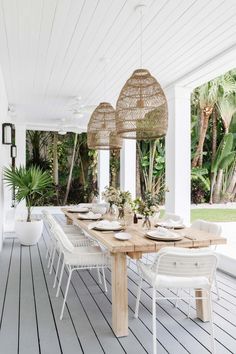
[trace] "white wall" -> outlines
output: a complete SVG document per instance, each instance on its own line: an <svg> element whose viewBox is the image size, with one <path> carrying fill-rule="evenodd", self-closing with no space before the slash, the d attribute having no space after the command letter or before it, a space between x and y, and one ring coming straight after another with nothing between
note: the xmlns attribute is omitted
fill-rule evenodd
<svg viewBox="0 0 236 354"><path fill-rule="evenodd" d="M3 186L3 167L9 165L10 161L10 146L4 145L2 143L2 123L5 122L9 121L9 119L7 113L8 109L8 105L4 82L1 70L0 68L0 120L1 130L0 139L1 137L0 146L0 251L2 247L3 235L3 227L5 215L5 207L4 198L6 191L6 190Z"/></svg>

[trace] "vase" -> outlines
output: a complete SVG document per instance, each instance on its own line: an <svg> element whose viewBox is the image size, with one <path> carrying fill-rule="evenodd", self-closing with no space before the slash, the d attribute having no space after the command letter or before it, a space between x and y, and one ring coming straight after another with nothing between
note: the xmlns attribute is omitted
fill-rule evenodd
<svg viewBox="0 0 236 354"><path fill-rule="evenodd" d="M109 206L108 211L107 213L110 219L114 220L116 216L116 212L115 205L112 203L110 203Z"/></svg>
<svg viewBox="0 0 236 354"><path fill-rule="evenodd" d="M144 229L149 230L151 229L151 222L149 216L145 216L144 219L142 226Z"/></svg>
<svg viewBox="0 0 236 354"><path fill-rule="evenodd" d="M124 226L125 226L125 213L124 208L120 207L118 207L118 216L117 218L121 225Z"/></svg>

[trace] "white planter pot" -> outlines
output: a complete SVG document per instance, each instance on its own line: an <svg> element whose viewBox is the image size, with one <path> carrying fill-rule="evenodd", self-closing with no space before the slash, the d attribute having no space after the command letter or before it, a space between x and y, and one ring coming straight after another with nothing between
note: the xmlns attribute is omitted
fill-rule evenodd
<svg viewBox="0 0 236 354"><path fill-rule="evenodd" d="M42 234L43 228L43 220L32 220L31 222L21 221L21 220L15 222L15 229L16 235L19 239L22 245L27 245L27 246L31 245L35 245L39 240Z"/></svg>

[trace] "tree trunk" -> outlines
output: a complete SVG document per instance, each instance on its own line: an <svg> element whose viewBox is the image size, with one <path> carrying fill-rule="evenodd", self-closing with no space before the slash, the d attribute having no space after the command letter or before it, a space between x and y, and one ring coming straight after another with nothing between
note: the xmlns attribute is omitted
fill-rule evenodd
<svg viewBox="0 0 236 354"><path fill-rule="evenodd" d="M235 164L231 180L227 188L226 192L226 196L228 196L229 200L233 198L234 200L234 190L236 186L236 161Z"/></svg>
<svg viewBox="0 0 236 354"><path fill-rule="evenodd" d="M218 117L217 110L216 106L215 106L212 113L212 164L213 162L216 154L217 144L217 123Z"/></svg>
<svg viewBox="0 0 236 354"><path fill-rule="evenodd" d="M55 132L53 134L53 182L55 186L56 190L57 205L59 205L59 195L58 186L59 182L58 171L58 134L59 133Z"/></svg>
<svg viewBox="0 0 236 354"><path fill-rule="evenodd" d="M216 180L216 174L213 172L211 175L211 180L210 195L210 201L209 201L211 205L213 202L213 193Z"/></svg>
<svg viewBox="0 0 236 354"><path fill-rule="evenodd" d="M138 148L136 154L136 193L137 197L140 197L141 195L141 184L140 167L140 161L138 152Z"/></svg>
<svg viewBox="0 0 236 354"><path fill-rule="evenodd" d="M147 187L148 192L153 193L153 175L154 165L157 142L157 138L153 143L151 140L150 144L149 157L149 165L148 182L148 189Z"/></svg>
<svg viewBox="0 0 236 354"><path fill-rule="evenodd" d="M70 189L72 179L72 175L75 161L76 148L77 144L78 135L79 134L75 133L74 141L74 145L72 155L71 164L68 178L66 191L63 203L63 205L66 205Z"/></svg>
<svg viewBox="0 0 236 354"><path fill-rule="evenodd" d="M210 116L213 108L205 108L205 109L201 111L200 123L200 127L199 140L196 152L192 162L192 167L198 167L196 166L202 167L203 157L203 148L207 130Z"/></svg>
<svg viewBox="0 0 236 354"><path fill-rule="evenodd" d="M215 203L219 203L220 199L221 187L222 187L223 175L223 169L219 169L218 174L217 172L217 177L215 186L213 194L213 202Z"/></svg>

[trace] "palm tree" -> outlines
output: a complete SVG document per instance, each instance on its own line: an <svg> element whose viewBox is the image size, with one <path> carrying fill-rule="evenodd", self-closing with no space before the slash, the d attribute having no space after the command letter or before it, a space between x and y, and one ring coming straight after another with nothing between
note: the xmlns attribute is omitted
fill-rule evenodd
<svg viewBox="0 0 236 354"><path fill-rule="evenodd" d="M222 186L223 178L224 171L230 166L235 158L235 151L231 150L233 149L233 134L231 133L227 133L229 134L225 134L217 150L215 158L212 165L211 172L213 177L211 182L210 203L215 202L219 202L220 200L220 195Z"/></svg>
<svg viewBox="0 0 236 354"><path fill-rule="evenodd" d="M77 143L78 137L78 133L75 133L74 136L74 142L72 154L71 161L70 169L68 178L67 183L66 191L63 203L63 205L66 205L69 193L72 180L72 175L75 162L76 150Z"/></svg>
<svg viewBox="0 0 236 354"><path fill-rule="evenodd" d="M203 155L203 148L210 117L217 102L223 97L227 97L236 91L236 83L232 73L229 72L197 88L194 93L194 103L199 105L200 111L199 137L198 145L192 161L192 167L202 167Z"/></svg>
<svg viewBox="0 0 236 354"><path fill-rule="evenodd" d="M196 151L192 161L192 167L198 167L196 166L202 167L203 153L203 147L205 139L209 121L209 117L211 116L213 109L217 99L217 89L216 85L214 81L212 81L203 85L196 89L196 91L198 98L198 102L200 109L199 139Z"/></svg>
<svg viewBox="0 0 236 354"><path fill-rule="evenodd" d="M235 94L232 94L224 96L218 100L217 105L218 108L222 118L225 130L225 133L228 133L229 131L230 124L233 116L236 111L236 99Z"/></svg>

